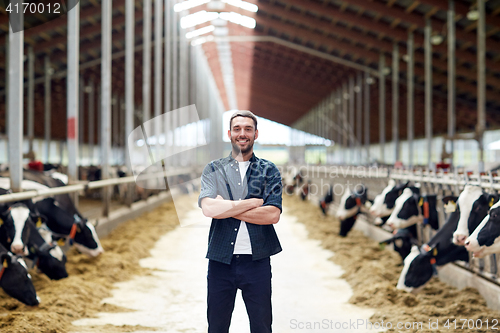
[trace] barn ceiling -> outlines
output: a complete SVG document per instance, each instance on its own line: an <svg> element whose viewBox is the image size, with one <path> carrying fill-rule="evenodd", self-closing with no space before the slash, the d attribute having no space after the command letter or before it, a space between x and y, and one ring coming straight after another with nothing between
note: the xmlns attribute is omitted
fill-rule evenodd
<svg viewBox="0 0 500 333"><path fill-rule="evenodd" d="M291 125L332 92L348 82L349 78L356 75L358 70L325 58L333 56L377 70L381 53L385 55L386 66L391 68L394 43L399 48L400 92L399 105L400 137L406 138L406 55L409 32L413 33L415 44L415 135L424 136L424 107L423 103L424 71L424 29L427 19L431 20L432 34L444 38L441 43L433 46L433 130L435 134L446 133L447 105L447 19L448 0L247 0L260 8L255 14L227 4L224 11L232 11L252 17L256 20L255 30L228 22L228 36L273 36L284 43L245 40L230 42L237 105L238 109L250 109L259 115L286 125ZM456 16L456 51L457 131L472 131L477 123L476 113L477 83L476 21L467 19L467 14L476 7L474 1L456 0L455 4ZM36 79L43 79L45 55L49 57L55 72L66 70L66 15L43 24L45 17L29 16L25 24L35 26L24 32L26 46L33 46L36 58ZM487 126L492 129L500 126L500 0L488 0L486 4L487 21L486 42ZM81 0L80 64L99 63L101 43L100 0ZM225 64L221 64L216 41L202 44L226 108L230 109L227 87L224 83L222 72ZM113 53L118 54L125 49L125 0L113 0ZM53 79L52 90L53 122L64 118L66 113L66 86L64 78ZM0 90L5 90L5 50L8 22L4 9L0 8ZM121 99L124 89L124 57L117 57L113 61L112 78L114 95ZM135 54L135 95L136 105L142 104L142 52ZM391 136L391 75L387 75L386 92L386 138ZM135 30L136 45L142 45L142 1L136 1ZM85 85L92 81L98 86L100 79L100 66L95 64L82 71ZM43 85L37 85L35 95L35 115L43 119ZM378 85L376 81L371 87L371 115L378 120ZM0 131L4 133L5 95L0 95ZM378 141L378 123L371 121L371 142ZM53 135L64 137L66 128L60 126ZM35 136L43 136L43 124L35 127ZM211 10L206 4L189 10ZM58 128L55 122L51 128Z"/></svg>

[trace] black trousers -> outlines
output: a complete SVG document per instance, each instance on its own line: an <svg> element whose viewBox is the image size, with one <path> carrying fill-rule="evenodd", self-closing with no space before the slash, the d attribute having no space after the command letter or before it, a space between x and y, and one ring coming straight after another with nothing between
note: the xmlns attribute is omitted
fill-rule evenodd
<svg viewBox="0 0 500 333"><path fill-rule="evenodd" d="M208 333L227 333L230 325L237 289L241 289L243 298L249 318L250 324L250 329L252 333L267 333L272 332L271 328L272 322L271 289L271 271L270 258L252 261L252 255L234 255L230 265L224 264L213 260L209 260L208 272L207 278L208 286L207 309L208 327Z"/></svg>

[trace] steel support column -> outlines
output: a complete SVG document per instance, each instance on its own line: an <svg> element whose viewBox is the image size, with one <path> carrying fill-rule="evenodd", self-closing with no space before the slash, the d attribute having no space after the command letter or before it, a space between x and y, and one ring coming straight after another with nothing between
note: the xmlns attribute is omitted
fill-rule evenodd
<svg viewBox="0 0 500 333"><path fill-rule="evenodd" d="M393 43L392 64L392 138L394 146L394 162L400 161L400 151L399 128L399 52L397 43Z"/></svg>
<svg viewBox="0 0 500 333"><path fill-rule="evenodd" d="M125 135L124 139L125 145L125 162L127 166L127 175L129 176L133 175L132 166L130 158L130 151L128 150L134 147L128 147L128 136L133 132L135 103L134 94L134 58L135 54L134 50L135 16L135 7L134 0L126 0L125 17L126 21L125 30L126 37L125 38ZM130 183L127 188L127 193L126 204L130 207L133 201L134 184Z"/></svg>
<svg viewBox="0 0 500 333"><path fill-rule="evenodd" d="M151 113L150 111L151 107L151 26L152 16L151 9L152 5L151 0L144 0L143 3L143 51L143 69L142 73L143 77L142 90L142 99L143 105L142 123L146 127L144 127L146 135L147 136L151 136L151 129L146 126L149 119L150 121ZM146 144L148 144L148 138L146 137Z"/></svg>
<svg viewBox="0 0 500 333"><path fill-rule="evenodd" d="M172 144L169 139L171 132L172 112L169 112L173 109L171 104L172 98L171 90L172 88L172 68L171 64L172 42L172 26L171 22L172 18L173 6L172 0L165 0L164 10L165 8L165 23L164 21L165 38L164 75L164 109L166 114L164 126L165 138L165 156L170 157L172 154ZM167 158L165 162L167 166L171 166L171 158Z"/></svg>
<svg viewBox="0 0 500 333"><path fill-rule="evenodd" d="M355 126L355 94L354 89L355 81L353 76L350 76L348 82L349 107L348 129L349 141L349 162L354 165L354 160L355 134L354 130Z"/></svg>
<svg viewBox="0 0 500 333"><path fill-rule="evenodd" d="M424 30L425 34L424 46L425 56L425 134L427 142L427 152L428 156L427 163L429 168L433 167L432 166L432 100L432 47L430 39L431 39L431 23L429 17L426 20L426 26Z"/></svg>
<svg viewBox="0 0 500 333"><path fill-rule="evenodd" d="M408 112L407 121L407 129L408 151L409 156L408 163L409 167L413 167L414 143L414 110L414 37L412 32L410 32L408 38L407 54L408 58L407 75L407 114Z"/></svg>
<svg viewBox="0 0 500 333"><path fill-rule="evenodd" d="M362 116L362 104L363 82L363 76L362 72L358 72L357 77L357 84L356 82L357 89L355 89L356 95L356 104L357 113L355 122L356 124L356 137L357 141L356 144L357 154L358 152L357 162L361 164L362 158L362 129L363 125Z"/></svg>
<svg viewBox="0 0 500 333"><path fill-rule="evenodd" d="M101 34L102 38L101 55L102 59L101 70L101 122L100 126L101 138L101 160L102 170L101 175L103 180L109 178L109 166L111 151L111 64L111 58L112 32L111 28L112 24L112 10L111 1L102 1L102 13L101 20L102 32ZM103 187L103 215L108 217L110 208L110 191L109 187Z"/></svg>
<svg viewBox="0 0 500 333"><path fill-rule="evenodd" d="M11 24L8 24L9 28L8 67L8 97L7 101L8 117L9 165L11 188L12 192L18 192L22 191L21 186L23 175L22 163L23 153L22 147L23 135L23 114L24 70L23 62L24 54L24 31L13 32ZM21 12L17 15L21 28L23 25L23 13Z"/></svg>
<svg viewBox="0 0 500 333"><path fill-rule="evenodd" d="M364 90L363 88L364 96L364 131L365 129L364 137L364 141L366 153L366 162L369 163L370 161L370 147L369 149L370 143L370 85L369 83L370 75L368 71L365 71L364 78Z"/></svg>
<svg viewBox="0 0 500 333"><path fill-rule="evenodd" d="M163 117L161 117L163 107L162 102L162 78L163 74L162 67L162 47L163 39L162 41L163 33L162 29L163 27L163 0L155 0L154 10L155 8L155 17L154 21L155 27L155 52L154 65L155 69L154 84L154 96L155 100L154 105L154 113L155 117L154 126L154 134L156 138L156 143L155 147L156 155L156 162L161 160L162 153L160 150L160 134L162 127L162 123Z"/></svg>
<svg viewBox="0 0 500 333"><path fill-rule="evenodd" d="M44 130L45 152L45 163L49 163L50 157L50 151L51 129L51 76L53 71L51 67L49 55L46 55L44 59L44 113Z"/></svg>
<svg viewBox="0 0 500 333"><path fill-rule="evenodd" d="M456 65L455 52L456 48L455 27L455 5L454 0L449 0L449 7L447 20L448 28L448 99L448 128L447 132L450 139L455 136L456 118ZM452 139L449 144L451 157L454 155L454 142ZM453 165L453 157L451 162Z"/></svg>
<svg viewBox="0 0 500 333"><path fill-rule="evenodd" d="M88 154L90 164L94 164L94 150L95 128L95 84L93 79L89 80L88 99Z"/></svg>
<svg viewBox="0 0 500 333"><path fill-rule="evenodd" d="M382 53L379 60L379 133L380 155L380 161L385 163L385 102L385 55Z"/></svg>
<svg viewBox="0 0 500 333"><path fill-rule="evenodd" d="M478 111L476 133L477 138L479 145L479 155L478 168L480 172L484 171L484 133L486 126L486 81L485 83L486 75L486 42L485 21L486 17L485 10L485 0L477 0L477 5L479 13L479 17L477 27L477 67L478 73L477 82L478 92L477 107Z"/></svg>
<svg viewBox="0 0 500 333"><path fill-rule="evenodd" d="M68 28L67 39L68 43L67 50L67 65L68 69L67 84L67 139L68 161L68 183L71 184L78 180L78 158L79 152L78 137L79 125L78 127L79 115L79 47L80 40L79 36L80 22L80 4L78 1L68 13ZM77 202L77 195L73 195L73 199Z"/></svg>
<svg viewBox="0 0 500 333"><path fill-rule="evenodd" d="M35 56L33 49L33 46L29 46L28 49L28 98L27 102L28 110L27 114L28 118L28 132L29 148L29 152L34 154L33 148L34 132L34 92L35 88L34 81L35 72L34 68Z"/></svg>

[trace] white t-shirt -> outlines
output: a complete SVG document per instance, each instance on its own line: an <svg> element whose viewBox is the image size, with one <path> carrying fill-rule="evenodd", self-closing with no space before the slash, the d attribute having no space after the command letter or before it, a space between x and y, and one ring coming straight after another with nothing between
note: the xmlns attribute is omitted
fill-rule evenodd
<svg viewBox="0 0 500 333"><path fill-rule="evenodd" d="M251 245L249 234L246 226L246 222L241 221L239 229L237 235L233 252L233 254L252 254L252 250ZM243 184L247 185L245 179L246 172L250 164L250 161L246 161L242 162L239 162L239 169L242 181L242 185Z"/></svg>

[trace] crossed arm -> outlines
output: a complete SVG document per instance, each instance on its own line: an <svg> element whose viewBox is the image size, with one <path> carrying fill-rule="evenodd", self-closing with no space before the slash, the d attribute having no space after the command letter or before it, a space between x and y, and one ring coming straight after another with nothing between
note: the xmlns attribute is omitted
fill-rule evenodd
<svg viewBox="0 0 500 333"><path fill-rule="evenodd" d="M206 197L202 199L201 204L204 215L211 218L220 219L232 217L250 223L264 225L278 223L280 216L280 209L274 206L262 206L264 200L255 198L236 201L232 200L225 200L219 195L214 199Z"/></svg>

